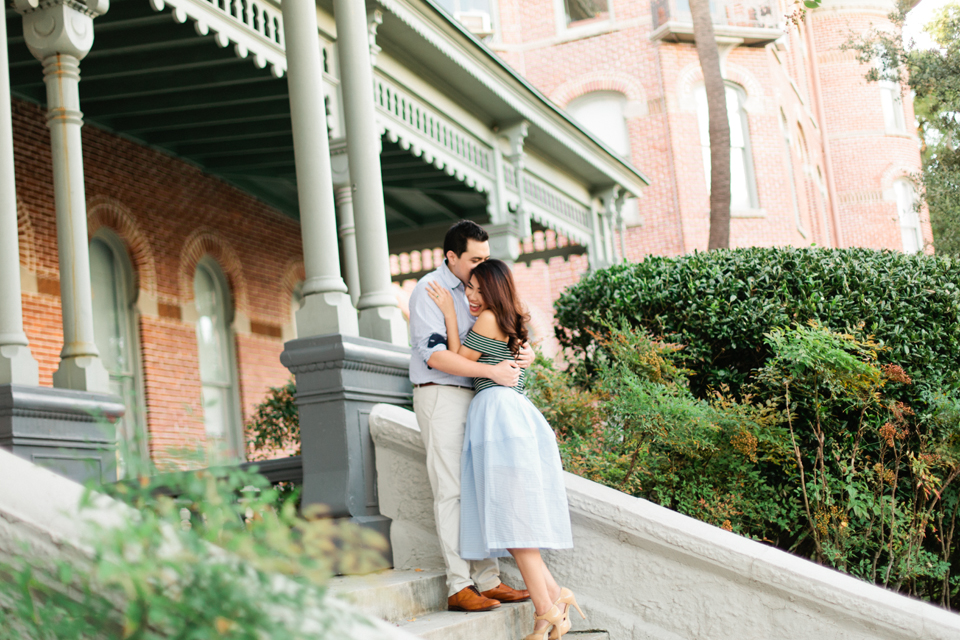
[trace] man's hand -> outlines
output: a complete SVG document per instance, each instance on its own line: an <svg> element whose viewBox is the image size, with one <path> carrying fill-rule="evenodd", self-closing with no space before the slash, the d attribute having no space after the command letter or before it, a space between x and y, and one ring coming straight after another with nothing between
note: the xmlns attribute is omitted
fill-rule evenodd
<svg viewBox="0 0 960 640"><path fill-rule="evenodd" d="M535 353L529 342L524 342L516 359L517 364L523 369L525 369L532 365L535 359Z"/></svg>
<svg viewBox="0 0 960 640"><path fill-rule="evenodd" d="M513 387L518 384L521 370L515 361L505 360L492 367L492 371L489 377L492 381L499 385L507 387Z"/></svg>

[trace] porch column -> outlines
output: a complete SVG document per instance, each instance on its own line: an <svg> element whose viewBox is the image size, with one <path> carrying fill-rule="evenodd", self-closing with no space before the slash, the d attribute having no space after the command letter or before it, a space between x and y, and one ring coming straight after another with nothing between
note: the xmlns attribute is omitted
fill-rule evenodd
<svg viewBox="0 0 960 640"><path fill-rule="evenodd" d="M11 102L9 78L6 19L0 21L0 384L38 385L38 364L31 354L23 327L19 260L17 213Z"/></svg>
<svg viewBox="0 0 960 640"><path fill-rule="evenodd" d="M287 0L281 5L286 46L288 84L291 112L305 274L303 306L296 314L298 336L302 338L327 334L358 335L356 314L340 272L329 144L327 134L316 7L313 0Z"/></svg>
<svg viewBox="0 0 960 640"><path fill-rule="evenodd" d="M334 191L336 203L341 264L351 300L355 306L358 302L361 289L360 287L358 257L354 216L352 185L335 187Z"/></svg>
<svg viewBox="0 0 960 640"><path fill-rule="evenodd" d="M29 50L42 63L48 103L47 124L50 128L60 275L60 284L64 341L60 365L52 378L55 387L86 391L109 392L109 376L100 359L94 338L91 288L81 136L82 117L79 101L79 62L89 52L93 42L93 18L107 11L109 0L87 0L86 4L62 0L41 4L33 0L15 0L15 8L23 17L24 36Z"/></svg>
<svg viewBox="0 0 960 640"><path fill-rule="evenodd" d="M365 3L360 0L333 0L339 50L347 145L354 200L356 243L364 249L359 257L359 278L361 294L358 303L360 332L361 336L404 346L408 344L407 327L392 290L380 160L380 142L374 104L372 63Z"/></svg>

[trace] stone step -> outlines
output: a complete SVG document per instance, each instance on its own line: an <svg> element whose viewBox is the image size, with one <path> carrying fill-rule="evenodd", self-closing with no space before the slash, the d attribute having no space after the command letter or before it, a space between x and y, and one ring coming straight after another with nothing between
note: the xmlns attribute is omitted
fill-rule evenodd
<svg viewBox="0 0 960 640"><path fill-rule="evenodd" d="M531 602L503 604L498 608L487 612L473 613L438 611L401 622L398 626L408 633L429 640L520 640L531 631L534 609Z"/></svg>
<svg viewBox="0 0 960 640"><path fill-rule="evenodd" d="M388 570L363 576L342 576L332 579L328 586L331 593L353 603L366 613L390 622L402 622L446 608L446 591L445 576L444 572L410 570L406 571Z"/></svg>
<svg viewBox="0 0 960 640"><path fill-rule="evenodd" d="M388 570L364 576L343 576L332 579L328 587L331 593L354 604L366 613L394 624L408 633L429 640L520 640L532 631L533 603L504 604L492 611L476 613L451 612L446 610L446 586L444 573L433 571L406 571ZM568 640L609 640L606 632L582 631L570 633L564 636Z"/></svg>

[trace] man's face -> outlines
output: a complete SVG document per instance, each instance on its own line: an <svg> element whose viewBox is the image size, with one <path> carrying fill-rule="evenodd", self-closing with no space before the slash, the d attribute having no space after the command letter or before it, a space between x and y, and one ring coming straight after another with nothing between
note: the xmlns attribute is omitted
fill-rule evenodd
<svg viewBox="0 0 960 640"><path fill-rule="evenodd" d="M449 269L455 275L466 285L469 281L472 270L480 263L487 260L490 256L489 242L485 241L481 242L473 239L468 239L466 249L458 258L453 251L448 251L446 256Z"/></svg>

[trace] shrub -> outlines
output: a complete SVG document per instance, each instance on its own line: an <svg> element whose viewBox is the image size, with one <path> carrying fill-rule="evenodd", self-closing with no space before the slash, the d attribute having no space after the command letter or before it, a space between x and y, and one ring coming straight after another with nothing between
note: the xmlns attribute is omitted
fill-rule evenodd
<svg viewBox="0 0 960 640"><path fill-rule="evenodd" d="M833 330L849 333L858 327L881 345L880 363L897 363L912 377L953 376L960 368L960 262L949 258L862 249L751 248L692 254L676 258L650 257L639 263L619 265L589 274L565 291L556 303L557 337L591 372L598 336L610 333L596 313L603 310L668 341L685 345L677 362L694 371L690 386L699 398L726 384L737 395L752 371L763 366L773 353L764 336L773 329L814 320ZM916 397L915 388L906 391Z"/></svg>
<svg viewBox="0 0 960 640"><path fill-rule="evenodd" d="M296 383L292 380L282 387L271 387L262 402L256 406L253 418L246 424L248 458L252 460L261 460L276 456L279 452L286 452L291 456L301 455L299 416L296 400Z"/></svg>
<svg viewBox="0 0 960 640"><path fill-rule="evenodd" d="M692 393L679 363L685 351L622 323L599 319L591 347L591 378L577 377L582 361L562 373L541 365L531 377L533 402L555 404L544 408L556 429L565 468L588 478L899 591L952 607L960 584L960 544L955 536L960 496L960 390L955 386L928 387L914 391L922 411L899 399L917 383L897 364L880 362L885 350L868 334L835 332L815 323L772 329L763 339L770 358L741 387L736 398L721 388L700 399ZM582 415L586 406L597 411L590 422ZM562 393L543 393L566 386Z"/></svg>
<svg viewBox="0 0 960 640"><path fill-rule="evenodd" d="M36 556L25 549L24 556L0 565L0 640L25 638L68 640L87 638L241 638L246 639L319 637L326 628L331 636L341 636L336 627L346 621L343 611L323 605L324 583L333 573L363 572L384 568L382 552L386 544L378 534L356 525L321 517L319 512L299 516L292 500L278 504L277 494L260 474L234 469L152 476L102 489L132 506L124 525L96 530L82 542L92 550L91 555L67 554L59 560ZM81 505L81 514L92 504Z"/></svg>

